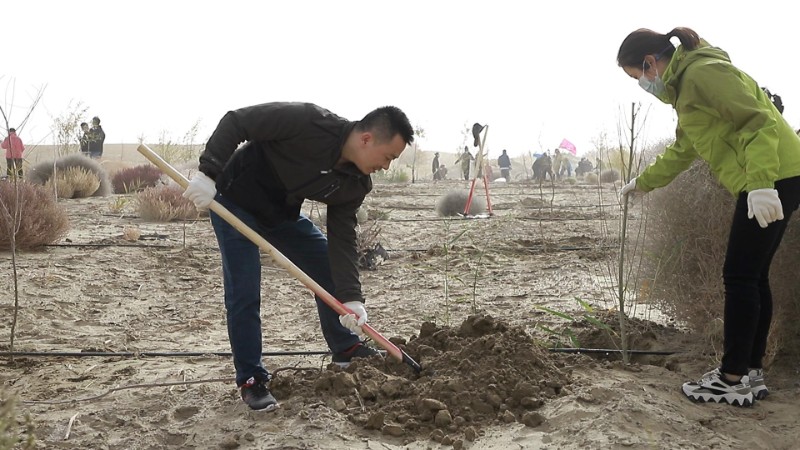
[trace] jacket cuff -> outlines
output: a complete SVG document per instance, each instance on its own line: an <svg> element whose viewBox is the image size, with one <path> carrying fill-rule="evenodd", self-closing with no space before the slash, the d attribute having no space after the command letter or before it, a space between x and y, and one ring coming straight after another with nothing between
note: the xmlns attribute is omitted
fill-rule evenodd
<svg viewBox="0 0 800 450"><path fill-rule="evenodd" d="M751 181L746 184L746 188L747 192L751 192L758 189L774 189L774 182L769 181L765 180L761 180L759 181Z"/></svg>

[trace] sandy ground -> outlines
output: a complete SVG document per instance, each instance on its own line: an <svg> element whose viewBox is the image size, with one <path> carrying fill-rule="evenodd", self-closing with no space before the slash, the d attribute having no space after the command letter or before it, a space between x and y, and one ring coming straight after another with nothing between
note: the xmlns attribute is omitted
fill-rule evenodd
<svg viewBox="0 0 800 450"><path fill-rule="evenodd" d="M328 367L328 356L266 356L265 363L276 375L272 386L283 407L272 413L251 412L239 400L229 357L211 355L163 357L2 357L0 381L23 402L17 410L33 419L38 448L124 449L196 448L249 449L329 449L698 448L795 449L800 431L800 390L797 367L774 367L767 373L771 395L751 408L691 403L680 394L680 384L715 366L714 351L698 337L682 331L648 304L636 304L632 335L636 349L677 351L674 355L638 357L627 367L614 355L587 356L546 351L545 347L569 343L555 335L571 329L583 347L613 346L607 332L583 319L572 323L539 307L582 315L576 297L594 306L597 316L616 326L609 268L616 262L618 210L614 186L558 185L554 189L519 183L491 185L494 218L442 220L435 215L434 204L446 191L467 189L467 183L453 180L437 183L377 184L365 205L370 217L380 217L378 239L391 257L375 270L361 273L372 325L424 365L422 377L394 360L366 360L343 371ZM21 307L14 349L35 352L228 352L219 254L209 220L150 224L138 218L132 200L122 213L110 213L116 197L62 200L71 220L71 232L59 245L17 255ZM309 291L265 258L262 310L265 351L326 351ZM2 349L7 351L14 297L7 288L0 298ZM11 280L10 253L0 253L2 278ZM139 228L141 239L130 243L121 236L125 227ZM314 217L325 210L307 204L303 210Z"/></svg>

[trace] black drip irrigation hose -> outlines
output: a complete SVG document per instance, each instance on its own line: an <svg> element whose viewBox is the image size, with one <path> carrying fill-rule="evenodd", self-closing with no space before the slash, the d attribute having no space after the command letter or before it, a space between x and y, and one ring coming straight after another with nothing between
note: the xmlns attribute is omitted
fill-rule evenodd
<svg viewBox="0 0 800 450"><path fill-rule="evenodd" d="M232 352L145 352L121 352L99 351L71 352L39 351L0 351L0 357L7 357L11 356L18 357L198 357L209 356L232 357ZM622 350L618 349L575 348L548 348L549 352L558 353L609 354L613 353L622 354ZM331 351L264 351L261 356L297 356L330 355ZM647 355L670 355L683 352L676 351L633 350L628 350L628 354Z"/></svg>
<svg viewBox="0 0 800 450"><path fill-rule="evenodd" d="M574 353L597 354L609 354L613 353L620 354L624 351L620 349L606 349L584 348L549 348L548 351L556 353ZM641 355L670 355L684 352L679 351L666 351L644 350L627 350L627 353Z"/></svg>
<svg viewBox="0 0 800 450"><path fill-rule="evenodd" d="M36 357L43 356L66 357L194 357L211 356L232 357L232 352L123 352L115 352L93 351L78 352L28 351L0 351L0 356L23 356ZM329 355L331 351L268 351L262 352L262 356L296 356L319 355Z"/></svg>

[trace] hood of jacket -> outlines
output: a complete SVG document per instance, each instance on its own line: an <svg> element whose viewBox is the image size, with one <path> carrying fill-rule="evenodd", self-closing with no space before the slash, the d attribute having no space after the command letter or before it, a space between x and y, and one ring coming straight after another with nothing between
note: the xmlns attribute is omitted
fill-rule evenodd
<svg viewBox="0 0 800 450"><path fill-rule="evenodd" d="M676 50L671 59L670 63L662 76L666 88L664 97L659 99L675 106L679 92L679 87L681 79L688 68L694 64L712 64L722 62L728 64L732 63L728 53L719 48L710 46L705 40L701 39L699 47L692 51L687 51L681 44Z"/></svg>

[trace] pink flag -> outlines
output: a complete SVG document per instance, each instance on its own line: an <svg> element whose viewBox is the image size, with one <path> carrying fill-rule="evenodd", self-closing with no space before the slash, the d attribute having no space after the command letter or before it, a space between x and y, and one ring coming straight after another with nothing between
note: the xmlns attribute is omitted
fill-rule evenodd
<svg viewBox="0 0 800 450"><path fill-rule="evenodd" d="M559 147L560 148L568 151L574 155L576 155L576 149L575 145L566 139L563 139Z"/></svg>

